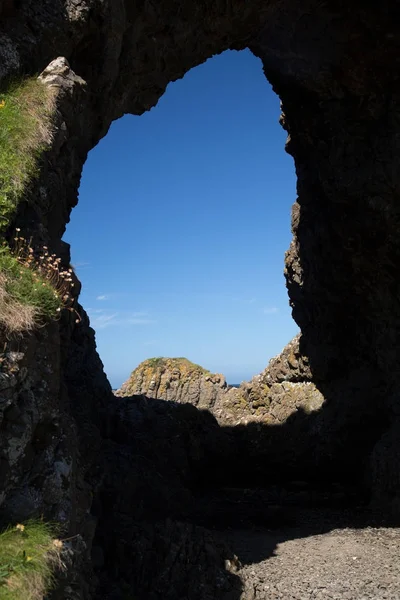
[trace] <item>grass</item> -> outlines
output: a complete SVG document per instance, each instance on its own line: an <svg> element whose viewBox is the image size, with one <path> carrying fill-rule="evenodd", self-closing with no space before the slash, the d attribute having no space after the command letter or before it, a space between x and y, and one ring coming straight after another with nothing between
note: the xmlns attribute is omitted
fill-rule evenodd
<svg viewBox="0 0 400 600"><path fill-rule="evenodd" d="M22 525L8 528L0 534L0 600L42 600L44 596L51 588L54 581L54 574L57 569L64 568L61 559L62 542L56 538L54 529L51 525L38 521L30 521Z"/></svg>
<svg viewBox="0 0 400 600"><path fill-rule="evenodd" d="M20 229L17 228L12 250L5 241L0 247L0 327L8 333L23 333L43 324L46 320L58 318L63 308L75 314L75 323L81 322L79 314L74 307L75 300L73 293L74 284L72 267L64 268L61 264L61 259L54 254L50 253L47 246L42 246L38 251L33 248L30 241L19 235Z"/></svg>
<svg viewBox="0 0 400 600"><path fill-rule="evenodd" d="M6 229L30 181L38 175L40 156L49 145L49 119L53 106L53 96L43 84L35 78L28 78L22 80L9 83L5 89L0 89L0 232Z"/></svg>
<svg viewBox="0 0 400 600"><path fill-rule="evenodd" d="M17 256L13 255L8 247L2 246L0 250L0 324L7 333L18 333L30 330L38 326L47 319L55 318L61 310L63 303L62 299L56 291L52 283L40 274L36 269L26 266L19 261Z"/></svg>
<svg viewBox="0 0 400 600"><path fill-rule="evenodd" d="M162 357L152 357L154 358L147 359L146 362L150 367L154 367L154 368L162 365L165 359Z"/></svg>
<svg viewBox="0 0 400 600"><path fill-rule="evenodd" d="M35 326L38 316L37 311L34 306L29 306L18 301L9 294L6 288L7 280L1 272L0 274L0 325L7 335L14 333L15 334L32 330Z"/></svg>
<svg viewBox="0 0 400 600"><path fill-rule="evenodd" d="M177 367L183 367L187 370L194 370L202 372L204 374L210 374L210 372L199 365L194 363L183 357L170 358L164 357L155 357L145 360L143 364L152 368L162 367L168 367L172 368Z"/></svg>

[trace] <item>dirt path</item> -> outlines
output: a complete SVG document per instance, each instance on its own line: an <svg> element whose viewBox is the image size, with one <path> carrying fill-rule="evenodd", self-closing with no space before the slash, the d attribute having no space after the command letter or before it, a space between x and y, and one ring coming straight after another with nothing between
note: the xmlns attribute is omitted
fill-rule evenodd
<svg viewBox="0 0 400 600"><path fill-rule="evenodd" d="M244 583L241 600L371 600L400 600L400 529L368 526L363 528L337 528L321 533L311 533L320 530L329 529L329 514L309 511L300 525L282 530L259 530L239 529L225 532L224 536L242 564L238 569L234 563L231 567ZM340 519L342 515L333 515L333 520Z"/></svg>

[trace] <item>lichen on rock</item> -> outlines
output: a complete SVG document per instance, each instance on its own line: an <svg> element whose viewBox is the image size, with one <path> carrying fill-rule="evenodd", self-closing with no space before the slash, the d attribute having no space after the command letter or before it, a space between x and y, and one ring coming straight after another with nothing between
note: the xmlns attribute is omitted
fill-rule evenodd
<svg viewBox="0 0 400 600"><path fill-rule="evenodd" d="M299 350L300 336L296 336L284 349L281 354L271 360L265 370L248 382L244 382L237 388L228 385L223 374L214 374L184 358L169 358L161 357L148 359L141 363L131 374L129 378L115 394L120 397L142 394L152 398L191 404L199 408L209 410L222 425L238 425L242 423L257 422L269 424L282 424L299 409L309 414L322 408L324 401L324 397L312 381L309 367Z"/></svg>
<svg viewBox="0 0 400 600"><path fill-rule="evenodd" d="M129 378L116 393L117 396L128 396L138 394L143 394L149 397L184 403L189 403L199 408L206 409L212 409L219 393L228 391L228 386L223 375L210 373L209 371L185 358L171 358L159 357L148 359L141 363L132 373Z"/></svg>

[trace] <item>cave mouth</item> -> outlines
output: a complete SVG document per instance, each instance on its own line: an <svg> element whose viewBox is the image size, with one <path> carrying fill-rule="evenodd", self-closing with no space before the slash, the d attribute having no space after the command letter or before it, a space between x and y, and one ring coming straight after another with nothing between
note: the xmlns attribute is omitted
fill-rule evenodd
<svg viewBox="0 0 400 600"><path fill-rule="evenodd" d="M87 310L96 334L98 348L113 388L119 387L139 363L152 356L184 356L214 372L223 372L229 383L237 384L264 370L269 358L277 354L298 329L292 320L282 271L284 254L290 243L290 210L295 194L295 174L292 160L284 151L286 134L279 124L279 101L262 72L261 62L248 50L226 52L189 71L183 79L171 84L155 108L139 117L127 115L113 124L108 134L90 154L84 168L78 203L64 236L72 247L72 262L82 283L81 302ZM88 236L87 223L90 218L91 232Z"/></svg>

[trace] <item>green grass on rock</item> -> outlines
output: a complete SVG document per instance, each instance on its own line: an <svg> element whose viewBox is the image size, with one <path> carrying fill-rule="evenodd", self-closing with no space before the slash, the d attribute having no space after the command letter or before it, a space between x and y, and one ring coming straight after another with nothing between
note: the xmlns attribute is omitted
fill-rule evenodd
<svg viewBox="0 0 400 600"><path fill-rule="evenodd" d="M53 584L55 570L62 567L60 556L62 542L55 537L54 528L48 524L38 521L30 521L22 525L8 528L0 534L0 600L41 600Z"/></svg>
<svg viewBox="0 0 400 600"><path fill-rule="evenodd" d="M9 333L27 331L49 319L56 318L61 310L63 305L62 300L49 281L40 275L37 270L28 267L20 263L7 246L0 246L0 323Z"/></svg>
<svg viewBox="0 0 400 600"><path fill-rule="evenodd" d="M0 89L0 232L5 230L28 184L38 173L38 160L48 144L48 125L53 103L51 94L45 86L35 78L29 78L6 85L6 89Z"/></svg>

